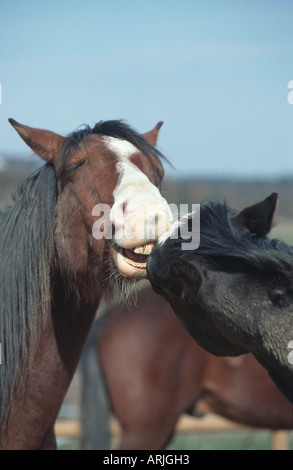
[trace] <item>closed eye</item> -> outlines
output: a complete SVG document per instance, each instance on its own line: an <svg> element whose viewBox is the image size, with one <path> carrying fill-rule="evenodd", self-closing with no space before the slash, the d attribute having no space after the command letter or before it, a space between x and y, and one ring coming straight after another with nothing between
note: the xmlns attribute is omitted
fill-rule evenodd
<svg viewBox="0 0 293 470"><path fill-rule="evenodd" d="M70 174L74 172L86 163L85 159L84 161L81 161L77 163L71 167L67 170L69 174Z"/></svg>

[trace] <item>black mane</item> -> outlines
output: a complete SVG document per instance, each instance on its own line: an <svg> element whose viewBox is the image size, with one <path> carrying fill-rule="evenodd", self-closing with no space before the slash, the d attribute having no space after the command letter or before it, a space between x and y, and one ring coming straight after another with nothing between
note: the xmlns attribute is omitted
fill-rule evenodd
<svg viewBox="0 0 293 470"><path fill-rule="evenodd" d="M220 257L238 260L244 262L252 267L263 271L272 270L286 276L292 275L293 269L293 248L278 240L265 237L261 238L248 231L239 236L232 223L229 213L231 210L226 203L205 202L201 204L200 213L201 226L200 229L200 246L194 253L198 255L206 255L215 260ZM189 216L189 224L193 217Z"/></svg>
<svg viewBox="0 0 293 470"><path fill-rule="evenodd" d="M35 329L41 327L43 318L49 307L51 295L50 272L54 257L54 219L56 199L56 178L53 166L46 164L27 179L16 195L14 205L0 215L0 331L0 340L2 348L2 364L0 364L0 422L4 417L6 418L13 388L15 384L20 358L22 366L27 362L29 349L32 344Z"/></svg>
<svg viewBox="0 0 293 470"><path fill-rule="evenodd" d="M83 141L86 146L86 139L89 135L94 134L104 135L121 139L126 140L138 148L138 150L150 158L151 158L154 153L159 159L162 159L168 162L167 158L154 146L153 146L144 139L143 136L122 120L111 120L107 121L100 121L92 128L86 124L84 127L73 132L67 136L67 140L63 149L63 153L67 153L71 149L79 145L79 143Z"/></svg>

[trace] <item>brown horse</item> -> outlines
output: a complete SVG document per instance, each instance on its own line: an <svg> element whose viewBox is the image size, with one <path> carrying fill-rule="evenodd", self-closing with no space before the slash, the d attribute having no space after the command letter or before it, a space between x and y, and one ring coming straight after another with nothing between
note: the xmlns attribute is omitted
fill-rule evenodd
<svg viewBox="0 0 293 470"><path fill-rule="evenodd" d="M163 176L160 152L154 147L161 123L149 133L142 136L121 121L100 122L92 128L88 127L63 137L50 131L31 128L10 120L20 137L47 163L24 183L13 206L0 216L0 338L2 349L2 363L0 367L0 449L55 449L54 422L79 360L83 346L91 326L103 292L109 283L115 284L115 279L122 286L128 282L137 282L145 277L147 255L152 247L151 240L143 235L146 229L156 237L164 231L162 218L167 226L170 221L170 209L157 188ZM109 234L113 226L115 233L112 241ZM145 214L142 208L150 209Z"/></svg>
<svg viewBox="0 0 293 470"><path fill-rule="evenodd" d="M250 354L234 358L216 357L203 350L191 337L183 327L167 302L147 287L141 290L135 307L131 309L123 302L109 309L97 322L101 327L92 330L81 364L83 375L83 390L82 413L89 421L83 420L83 448L101 448L101 442L97 441L97 436L104 437L100 429L103 424L101 417L105 410L100 408L95 415L96 400L103 384L92 385L98 372L97 368L99 364L112 411L121 425L121 438L118 449L163 449L173 436L176 424L182 413L193 411L211 411L231 420L254 427L276 429L293 429L292 406L272 382L266 371ZM90 365L92 351L98 360L95 366L91 361L92 372L87 370Z"/></svg>
<svg viewBox="0 0 293 470"><path fill-rule="evenodd" d="M166 302L153 294L149 289L142 293L136 308L129 312L126 306L118 305L104 317L104 326L99 336L97 345L103 374L113 410L122 425L122 439L120 445L122 449L141 448L158 449L164 447L174 432L175 425L181 413L190 409L200 400L211 410L233 420L254 426L274 428L293 428L293 422L290 404L281 394L270 379L266 371L250 355L232 359L214 357L199 347L180 325L171 309ZM207 232L212 231L210 237L215 244L220 232L215 229L226 222L228 227L219 246L222 249L244 235L254 234L254 238L263 240L271 227L278 196L274 193L263 201L246 208L239 212L222 204L206 203L201 210L201 245ZM215 347L218 343L213 329L207 323L205 332ZM165 242L164 234L154 251L159 253ZM167 260L163 259L157 266L157 273L161 273ZM171 286L174 296L180 288L179 280ZM204 209L217 207L211 217ZM195 311L200 316L200 306L196 306ZM85 355L82 362L84 372L86 360ZM207 294L213 296L213 286ZM246 307L244 302L238 309ZM153 253L148 260L149 266ZM175 237L172 243L178 243ZM91 352L86 349L85 354Z"/></svg>

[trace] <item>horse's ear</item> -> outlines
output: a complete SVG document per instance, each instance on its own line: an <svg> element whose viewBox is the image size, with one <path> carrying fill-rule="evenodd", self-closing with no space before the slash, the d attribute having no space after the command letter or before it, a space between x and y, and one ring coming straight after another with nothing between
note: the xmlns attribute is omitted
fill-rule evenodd
<svg viewBox="0 0 293 470"><path fill-rule="evenodd" d="M155 127L155 128L148 132L143 134L142 135L147 142L154 146L156 145L159 133L159 131L163 124L163 121L160 121Z"/></svg>
<svg viewBox="0 0 293 470"><path fill-rule="evenodd" d="M65 138L51 131L40 129L32 128L25 125L21 124L10 118L9 121L12 126L13 126L20 136L33 151L43 159L48 162L55 164L57 163L58 156L64 144Z"/></svg>
<svg viewBox="0 0 293 470"><path fill-rule="evenodd" d="M254 205L248 207L244 209L235 216L232 220L234 226L241 232L242 232L248 229L250 232L255 234L260 237L266 236L270 231L272 227L273 222L273 218L276 208L278 197L278 193L273 193L264 200Z"/></svg>

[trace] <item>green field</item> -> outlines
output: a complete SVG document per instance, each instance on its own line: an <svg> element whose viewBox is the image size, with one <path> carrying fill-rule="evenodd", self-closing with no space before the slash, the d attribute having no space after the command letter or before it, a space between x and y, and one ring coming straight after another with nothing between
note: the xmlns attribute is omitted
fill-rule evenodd
<svg viewBox="0 0 293 470"><path fill-rule="evenodd" d="M270 450L272 441L272 432L268 430L250 431L252 430L238 430L240 431L226 432L228 431L214 433L210 432L197 434L193 433L188 435L176 435L168 447L168 449L177 450L259 450ZM290 444L290 450L293 450L293 432L290 432L289 440Z"/></svg>
<svg viewBox="0 0 293 470"><path fill-rule="evenodd" d="M272 432L269 430L239 430L231 432L213 432L182 434L176 434L170 443L167 447L167 450L271 450L272 446ZM70 440L62 439L58 446L58 450L79 450L79 444L78 440ZM293 450L293 431L288 432L290 450Z"/></svg>

